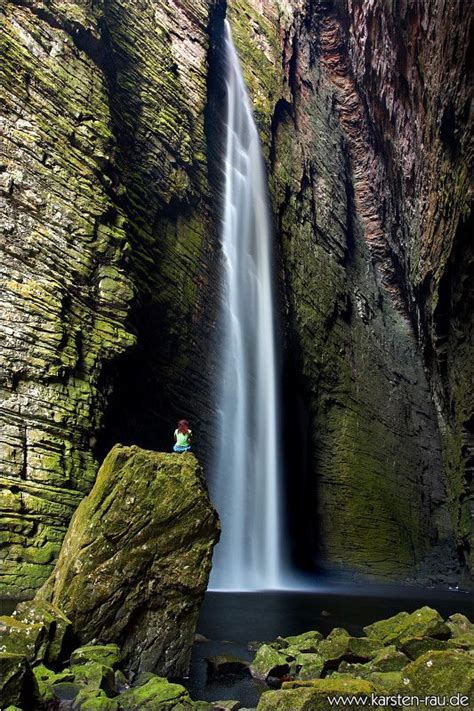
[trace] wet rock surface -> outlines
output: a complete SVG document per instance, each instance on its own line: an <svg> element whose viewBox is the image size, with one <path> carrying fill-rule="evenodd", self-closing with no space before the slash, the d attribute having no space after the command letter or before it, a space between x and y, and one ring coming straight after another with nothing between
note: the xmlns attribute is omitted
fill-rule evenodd
<svg viewBox="0 0 474 711"><path fill-rule="evenodd" d="M466 299L464 270L454 245L465 241L468 192L466 178L468 128L462 114L466 96L464 64L468 45L464 28L456 51L431 68L431 62L450 41L450 27L461 21L468 8L448 9L442 1L427 9L399 10L389 4L382 9L372 2L317 3L310 12L303 2L286 3L284 9L249 1L228 3L237 42L262 134L279 245L282 280L282 319L286 326L286 412L292 413L287 426L292 474L288 497L294 515L295 555L304 564L313 559L316 546L328 567L388 578L407 577L454 582L459 575L453 530L457 539L470 491L462 489L461 458L469 462L469 423L458 424L472 405L463 386L470 321L460 303ZM446 387L440 396L435 364L426 345L422 314L434 307L437 278L445 282L444 326L453 334L441 348ZM436 133L449 100L444 85L454 95L453 128L457 148L454 156ZM433 274L428 301L413 281L417 268ZM440 414L438 405L455 391L459 404L451 415ZM263 38L256 44L254 23L246 21L256 12L262 13ZM263 111L260 96L279 96L277 103ZM423 44L424 65L417 64L417 43ZM267 76L280 74L279 94ZM429 265L422 255L422 242L433 257ZM460 276L458 297L452 278L458 269ZM434 238L434 224L444 224L438 238ZM452 212L444 200L449 194L455 203ZM458 338L456 357L448 340ZM450 370L459 356L457 376ZM457 491L448 506L448 490ZM424 126L426 105L432 113ZM432 238L439 246L427 247Z"/></svg>
<svg viewBox="0 0 474 711"><path fill-rule="evenodd" d="M3 232L2 351L1 544L6 552L1 578L1 595L29 598L51 573L71 516L97 475L97 459L121 438L150 447L166 447L177 414L196 420L197 445L206 457L213 447L214 417L210 392L218 334L214 320L218 297L216 220L220 207L219 129L224 113L220 43L225 12L232 25L262 139L276 229L285 383L285 434L293 484L287 492L296 562L307 567L317 554L329 568L377 578L412 578L453 583L470 564L470 517L472 460L471 305L468 277L472 265L468 197L468 91L466 65L470 3L378 3L368 0L329 2L231 0L224 4L190 0L173 3L112 1L102 4L10 0L4 5L1 70L5 96L0 181Z"/></svg>
<svg viewBox="0 0 474 711"><path fill-rule="evenodd" d="M208 411L205 355L213 313L208 274L214 259L210 243L213 233L207 184L204 130L209 4L201 0L172 4L114 2L99 6L78 0L70 3L33 1L24 3L8 2L2 12L2 47L1 80L4 91L0 193L2 204L2 419L1 470L2 543L7 552L0 579L2 596L29 598L51 572L72 513L97 476L97 459L126 433L130 440L158 448L168 446L174 415ZM97 441L113 382L117 398L107 422L107 436ZM115 359L129 350L133 355L125 362L126 378Z"/></svg>
<svg viewBox="0 0 474 711"><path fill-rule="evenodd" d="M83 500L73 517L54 572L37 595L37 599L50 601L61 608L70 619L75 633L82 643L94 642L119 644L124 656L123 665L131 671L150 671L177 676L186 675L200 605L207 586L213 547L219 536L218 518L210 503L200 467L193 455L164 454L117 445L106 458L91 493ZM70 662L80 664L76 652ZM105 666L113 666L106 658Z"/></svg>
<svg viewBox="0 0 474 711"><path fill-rule="evenodd" d="M459 637L451 636L444 621L436 610L424 607L410 614L401 613L391 618L379 621L365 628L368 637L353 637L343 628L334 628L327 637L318 641L315 653L302 653L296 658L292 655L290 646L283 648L281 638L260 648L251 665L252 674L261 679L265 660L271 660L271 653L281 655L279 671L281 690L263 692L258 707L259 711L270 709L291 709L295 711L306 709L328 709L328 697L345 695L365 697L395 695L462 695L471 699L474 692L474 678L472 670L472 644L470 652L460 646L456 649L439 651L440 640L429 634L449 637L452 644L458 644ZM403 653L404 643L399 634L412 628L418 631L425 650L414 659ZM282 663L285 659L293 677L290 681ZM356 703L347 703L346 708L356 708ZM319 657L320 665L314 665L314 657ZM459 709L464 702L459 701Z"/></svg>

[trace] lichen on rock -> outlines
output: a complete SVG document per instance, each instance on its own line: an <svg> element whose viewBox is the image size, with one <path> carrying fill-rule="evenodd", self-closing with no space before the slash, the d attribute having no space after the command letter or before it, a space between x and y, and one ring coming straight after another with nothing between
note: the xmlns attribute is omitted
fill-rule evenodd
<svg viewBox="0 0 474 711"><path fill-rule="evenodd" d="M117 643L123 651L125 667L134 671L148 670L178 676L187 674L197 617L209 577L213 547L220 535L217 515L210 503L200 467L192 454L179 455L159 453L117 445L105 459L91 493L82 501L73 517L54 572L36 596L60 607L71 620L75 633L84 644L93 640L102 644ZM88 661L109 663L104 650L93 646ZM76 664L87 651L83 649L72 660Z"/></svg>

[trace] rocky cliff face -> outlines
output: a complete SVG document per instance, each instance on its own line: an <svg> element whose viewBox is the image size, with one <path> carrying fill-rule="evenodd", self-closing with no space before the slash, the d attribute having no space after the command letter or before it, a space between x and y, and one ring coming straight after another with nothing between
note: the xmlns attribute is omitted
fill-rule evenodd
<svg viewBox="0 0 474 711"><path fill-rule="evenodd" d="M1 118L5 140L1 158L3 276L2 321L5 348L2 355L3 433L1 447L4 520L1 540L7 551L2 574L2 594L28 596L49 573L69 520L82 495L91 488L97 470L96 451L103 452L111 440L139 441L158 448L168 446L176 414L206 409L206 372L202 350L208 336L207 317L212 322L212 308L201 305L214 256L209 252L213 234L208 197L204 131L208 6L204 1L182 3L58 2L8 2L2 10L2 81L5 103ZM104 439L98 442L105 406L112 388L116 396ZM139 331L138 344L122 371L117 357L134 344Z"/></svg>
<svg viewBox="0 0 474 711"><path fill-rule="evenodd" d="M1 539L8 549L1 594L28 595L47 577L73 509L94 481L98 457L116 440L166 448L175 417L184 413L199 423L202 454L212 449L213 320L218 297L216 219L219 208L219 145L223 108L221 36L224 13L232 25L262 137L279 249L280 303L284 368L288 489L296 558L309 565L317 550L329 566L387 577L411 575L431 550L433 573L439 573L456 546L461 564L468 565L472 419L469 385L469 307L467 277L471 263L468 221L468 123L466 69L469 3L383 3L369 0L251 0L163 2L9 0L2 11L5 103L1 121L6 138L0 161L5 285L1 309L4 333L2 470L6 517Z"/></svg>
<svg viewBox="0 0 474 711"><path fill-rule="evenodd" d="M256 3L228 2L228 15L238 29L235 34L261 128L269 172L276 231L280 241L287 342L286 360L288 431L293 469L289 474L289 498L299 523L294 522L303 559L318 547L327 565L390 577L410 574L429 552L435 568L448 567L453 555L453 526L461 559L468 550L466 518L469 472L461 468L461 458L468 460L468 390L465 386L469 325L465 306L454 316L466 295L466 277L461 275L457 294L452 271L461 268L451 247L467 233L466 100L467 8L454 10L441 2L429 10L421 3L412 11L374 2ZM433 351L439 342L430 316L441 298L445 298L441 356L446 374L442 381ZM438 275L427 294L420 287L420 272ZM451 27L464 24L455 47L450 48ZM265 17L258 24L254 13Z"/></svg>

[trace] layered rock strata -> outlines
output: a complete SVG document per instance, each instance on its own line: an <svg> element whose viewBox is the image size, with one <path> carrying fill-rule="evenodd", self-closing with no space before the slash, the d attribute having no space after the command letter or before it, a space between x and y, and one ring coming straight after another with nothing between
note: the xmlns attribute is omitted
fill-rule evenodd
<svg viewBox="0 0 474 711"><path fill-rule="evenodd" d="M0 450L3 511L1 594L27 597L48 577L73 510L93 484L99 456L118 439L155 448L167 448L177 415L194 419L202 452L212 451L213 417L211 391L216 333L212 325L218 296L216 227L221 187L219 136L224 113L221 42L224 14L231 24L261 134L273 207L278 260L285 389L285 432L289 466L287 497L296 558L311 566L317 548L327 565L385 577L410 576L431 550L433 576L450 563L438 551L454 552L452 530L461 565L469 565L472 406L469 383L469 271L472 261L468 215L468 121L466 71L469 3L380 3L373 0L250 0L162 2L9 0L2 8L3 141L0 162L3 231L2 358L2 435Z"/></svg>
<svg viewBox="0 0 474 711"><path fill-rule="evenodd" d="M405 256L422 240L431 245L434 223L415 220L416 207L406 199L410 174L418 174L418 202L430 201L432 215L446 215L442 222L449 233L442 241L447 256L458 224L462 235L468 190L466 176L466 128L461 117L455 127L459 150L447 184L446 152L432 129L425 125L426 141L443 166L441 171L412 143L405 144L403 129L408 117L397 116L393 153L387 150L399 100L413 107L413 122L422 127L425 113L412 97L418 93L434 106L437 94L441 97L431 123L441 126L445 102L442 77L448 77L450 62L455 77L449 90L461 107L465 100L464 59L467 48L463 29L458 48L441 71L431 67L428 48L416 71L398 78L398 58L416 52L410 43L417 34L446 47L449 40L443 29L464 20L440 3L407 33L395 33L396 9L386 7L382 13L377 3L277 2L263 6L250 2L229 2L228 16L237 26L236 37L264 142L285 287L282 310L287 322L287 386L288 433L294 469L289 475L288 498L297 515L293 524L304 559L311 558L317 544L327 565L392 577L410 574L429 552L434 569L452 566L450 575L456 577L452 525L459 536L466 536L466 493L459 490L459 474L452 471L459 456L467 457L466 443L440 413L436 369L426 357L426 342L418 314L425 309L412 286L413 269ZM449 309L445 326L454 333L454 323L458 323L456 357L452 346L450 359L463 358L453 378L462 383L467 376L468 318L461 328L466 309L454 301L450 261L444 262L438 247L437 270L450 280ZM467 388L460 406L453 405L452 422L467 410ZM268 84L268 76L280 76L280 88ZM253 21L255 11L265 16L258 26ZM262 112L261 97L274 97ZM391 51L384 43L388 26ZM453 212L444 201L453 198Z"/></svg>
<svg viewBox="0 0 474 711"><path fill-rule="evenodd" d="M84 644L92 641L117 644L122 648L125 666L132 671L150 671L174 677L187 676L197 617L209 577L213 547L219 536L218 518L209 501L202 473L194 456L159 453L117 445L105 459L92 491L81 503L73 517L54 571L37 595L37 600L45 599L61 609L70 619L78 639Z"/></svg>
<svg viewBox="0 0 474 711"><path fill-rule="evenodd" d="M97 442L112 387L117 395L105 438L98 442L99 455L122 434L129 441L144 441L155 448L168 446L176 416L207 408L203 344L208 342L207 318L212 322L212 305L203 306L211 258L207 246L213 235L208 199L204 129L208 2L179 3L47 2L8 1L2 9L2 148L0 174L3 237L2 356L2 402L1 479L3 495L1 596L28 597L49 574L73 511L93 483L97 470ZM139 331L138 345L123 371L117 367L117 357L134 345Z"/></svg>

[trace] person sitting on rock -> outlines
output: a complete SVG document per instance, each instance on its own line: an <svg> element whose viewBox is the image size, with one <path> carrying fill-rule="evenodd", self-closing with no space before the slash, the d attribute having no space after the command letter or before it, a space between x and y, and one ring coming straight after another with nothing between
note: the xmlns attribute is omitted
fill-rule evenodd
<svg viewBox="0 0 474 711"><path fill-rule="evenodd" d="M190 430L188 420L183 419L178 422L177 428L174 433L174 441L175 443L173 449L174 452L181 453L186 452L191 450L192 436L192 431Z"/></svg>

